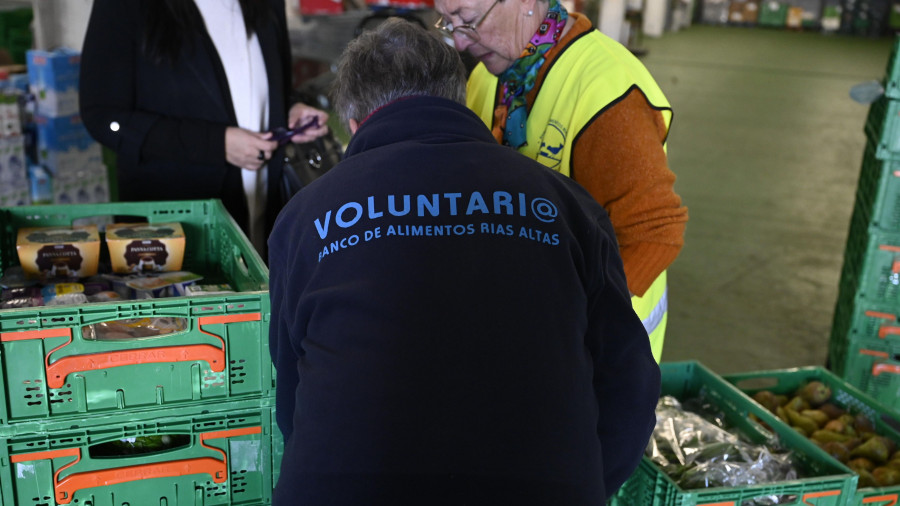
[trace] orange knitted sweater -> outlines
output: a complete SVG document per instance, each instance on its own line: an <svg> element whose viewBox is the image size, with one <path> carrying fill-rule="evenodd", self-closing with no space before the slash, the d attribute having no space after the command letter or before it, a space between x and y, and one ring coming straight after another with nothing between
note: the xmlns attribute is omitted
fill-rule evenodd
<svg viewBox="0 0 900 506"><path fill-rule="evenodd" d="M602 112L575 138L571 166L572 178L579 182L607 211L615 229L629 289L633 295L642 296L652 283L675 260L683 245L688 211L674 190L675 174L669 169L663 145L667 134L662 114L651 107L641 92L636 89L612 104L598 104L597 110ZM527 96L527 108L531 107L540 89L550 64L575 37L593 28L590 21L580 13L570 13L572 28L545 56L548 60L542 66L534 87Z"/></svg>

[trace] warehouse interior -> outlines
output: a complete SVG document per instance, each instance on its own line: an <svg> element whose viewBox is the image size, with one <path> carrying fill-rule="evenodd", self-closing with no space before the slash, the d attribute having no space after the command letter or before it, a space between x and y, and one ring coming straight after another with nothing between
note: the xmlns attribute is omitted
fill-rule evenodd
<svg viewBox="0 0 900 506"><path fill-rule="evenodd" d="M669 9L667 30L653 36L625 15L619 38L633 49L654 76L675 109L668 145L670 166L677 176L676 189L691 212L683 251L670 269L670 312L663 361L697 360L720 373L827 364L829 339L847 235L866 138L863 130L870 105L852 100L849 92L856 84L883 79L895 40L886 29L879 37L802 25L794 28L751 26L747 23L709 23L696 7L692 24L683 12L686 2ZM333 15L303 17L297 6L288 6L290 32L295 61L295 81L309 84L326 73L369 12L364 8ZM35 5L34 44L43 46L80 48L90 10L91 0L32 2L28 0L2 0L0 6L9 9ZM591 15L603 17L607 3L580 2ZM415 14L429 21L435 15L424 10Z"/></svg>
<svg viewBox="0 0 900 506"><path fill-rule="evenodd" d="M660 84L675 111L669 142L670 165L678 177L676 188L691 212L684 249L670 271L670 312L664 361L696 359L721 372L825 364L843 254L865 141L864 126L869 106L850 99L849 90L859 83L883 78L894 41L888 34L876 37L808 29L767 28L697 22L674 29L657 36L630 37L640 46L636 52ZM326 71L366 13L365 9L303 20L294 8L291 33L298 79L311 79ZM90 0L36 2L35 44L79 48L91 6ZM0 5L8 10L33 5L29 0L3 0ZM588 2L587 8L597 10L596 2Z"/></svg>
<svg viewBox="0 0 900 506"><path fill-rule="evenodd" d="M697 491L664 476L660 462L650 460L654 440L637 470L606 506L771 506L778 503L829 506L890 506L900 500L900 470L891 482L857 480L862 472L798 433L797 426L752 396L765 387L792 401L816 379L828 386L831 401L855 415L861 413L899 449L889 460L900 466L900 349L884 347L896 340L865 336L868 353L882 362L865 363L863 386L819 368L830 366L836 311L854 299L842 279L866 152L875 141L867 131L874 100L883 98L885 79L900 44L894 27L875 33L855 33L806 22L777 27L727 20L712 22L685 0L644 0L644 6L668 5L667 17L643 18L630 7L634 2L589 0L573 2L602 20L613 12L618 39L636 54L657 81L675 112L667 141L668 164L677 177L675 189L689 210L684 248L668 270L668 321L662 360L662 395L720 403L711 417L744 431L756 443L769 443L773 433L801 456L801 474L772 485L755 481ZM93 306L95 318L77 332L69 308L0 309L0 387L16 391L0 403L0 461L0 504L54 504L58 478L77 468L73 455L101 470L122 456L121 447L93 461L87 447L98 442L134 444L136 438L158 443L178 431L180 443L139 456L148 468L175 458L202 456L222 467L222 480L197 479L193 470L166 475L166 486L149 474L74 491L66 501L99 506L130 504L271 504L284 444L275 417L275 372L268 353L268 270L249 243L225 244L222 252L207 252L211 262L250 258L209 280L221 288L232 274L251 289L200 294L216 302L182 307L180 294L164 302L102 302ZM173 335L214 345L228 365L214 371L201 360L172 360L164 365L139 362L79 372L67 402L51 407L29 397L34 389L56 395L30 376L22 381L31 359L41 375L65 351L89 352L93 343L81 334L103 318L127 320L159 316L183 320ZM294 0L288 6L295 83L316 96L328 84L331 65L371 12L359 1L343 0L357 9L305 17ZM80 49L93 0L0 0L0 10L34 6L34 46ZM221 205L205 223L196 205L165 207L159 213L180 218L188 230L247 239ZM0 209L0 220L12 220L23 229L33 219L57 226L58 217ZM154 340L111 340L101 343L114 359L122 349L144 351ZM893 285L900 285L900 228L897 224L896 238ZM735 388L733 378L761 373L765 381ZM834 0L783 0L786 4L834 6ZM728 15L728 0L696 0ZM4 246L15 245L10 223L0 223ZM0 275L17 260L0 254ZM873 382L876 366L893 373ZM431 22L436 13L427 10L413 14ZM899 297L888 300L893 324ZM732 438L712 443L731 452ZM21 365L11 361L10 349L22 355ZM900 28L900 0L892 9ZM757 0L731 0L745 8ZM250 487L233 477L245 473ZM335 136L344 143L348 135L339 129ZM900 196L894 208L900 224ZM900 322L886 332L900 334ZM840 0L877 3L885 0Z"/></svg>
<svg viewBox="0 0 900 506"><path fill-rule="evenodd" d="M872 38L789 31L694 25L690 28L643 41L648 50L642 60L657 79L675 111L668 147L670 165L677 175L676 189L690 210L684 249L669 271L670 311L663 361L696 360L721 373L825 364L844 251L866 139L864 129L869 106L852 100L849 92L855 85L884 77L893 42L890 38Z"/></svg>

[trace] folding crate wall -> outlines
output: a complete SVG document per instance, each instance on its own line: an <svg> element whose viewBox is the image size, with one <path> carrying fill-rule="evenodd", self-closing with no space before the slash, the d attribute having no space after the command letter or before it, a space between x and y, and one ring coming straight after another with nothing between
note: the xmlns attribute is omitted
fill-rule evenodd
<svg viewBox="0 0 900 506"><path fill-rule="evenodd" d="M898 60L899 36L888 62L883 84L885 93L871 105L865 126L866 142L845 252L829 347L829 367L844 379L893 409L900 410L900 93L897 74L900 70Z"/></svg>

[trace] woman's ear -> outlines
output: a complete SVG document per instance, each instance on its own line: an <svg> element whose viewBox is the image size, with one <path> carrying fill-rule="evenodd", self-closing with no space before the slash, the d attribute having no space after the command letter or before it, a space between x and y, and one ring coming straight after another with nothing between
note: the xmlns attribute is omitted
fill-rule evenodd
<svg viewBox="0 0 900 506"><path fill-rule="evenodd" d="M350 118L352 119L348 119L348 126L350 130L351 135L355 134L359 127L359 124L357 120Z"/></svg>

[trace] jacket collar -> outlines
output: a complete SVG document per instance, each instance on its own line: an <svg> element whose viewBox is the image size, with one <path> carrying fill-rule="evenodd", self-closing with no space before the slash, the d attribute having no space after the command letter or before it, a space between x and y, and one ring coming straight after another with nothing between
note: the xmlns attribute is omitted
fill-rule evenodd
<svg viewBox="0 0 900 506"><path fill-rule="evenodd" d="M490 131L480 118L462 104L447 99L428 96L411 96L389 103L370 114L351 139L345 151L347 157L368 150L401 142L414 140L427 142L478 141L496 143Z"/></svg>

